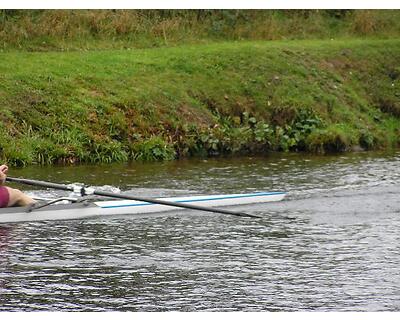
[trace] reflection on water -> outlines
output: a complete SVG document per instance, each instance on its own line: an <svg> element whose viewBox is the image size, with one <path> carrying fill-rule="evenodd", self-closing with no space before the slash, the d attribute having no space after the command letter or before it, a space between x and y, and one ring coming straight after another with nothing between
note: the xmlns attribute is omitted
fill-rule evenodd
<svg viewBox="0 0 400 320"><path fill-rule="evenodd" d="M286 154L260 158L193 160L159 164L57 167L45 168L30 167L14 171L13 175L60 182L82 182L99 186L110 185L149 196L194 193L224 193L269 190L288 190L288 199L280 203L241 207L243 211L262 214L264 219L251 219L185 211L138 219L129 218L27 223L0 227L0 311L32 310L127 311L208 311L291 311L306 310L365 311L400 311L400 283L399 254L400 202L399 198L400 154L359 153L350 155L319 157Z"/></svg>

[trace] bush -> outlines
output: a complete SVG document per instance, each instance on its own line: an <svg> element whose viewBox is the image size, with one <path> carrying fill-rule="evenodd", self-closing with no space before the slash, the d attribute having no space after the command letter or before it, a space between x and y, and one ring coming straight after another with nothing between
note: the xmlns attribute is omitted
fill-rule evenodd
<svg viewBox="0 0 400 320"><path fill-rule="evenodd" d="M316 130L309 135L307 139L306 143L308 150L314 152L319 153L342 152L348 150L351 145L351 140L349 135L342 129L338 127L331 127L329 128Z"/></svg>
<svg viewBox="0 0 400 320"><path fill-rule="evenodd" d="M133 159L137 160L148 161L152 161L171 160L175 159L176 154L174 148L170 145L166 143L163 139L157 136L155 136L143 141L137 142L131 145L131 152Z"/></svg>
<svg viewBox="0 0 400 320"><path fill-rule="evenodd" d="M296 109L292 108L294 113L293 119L289 122L282 126L276 126L274 133L274 143L275 149L280 150L286 151L293 150L297 150L304 151L306 148L308 136L316 130L323 127L325 125L323 121L318 117L312 109L306 108L298 108Z"/></svg>
<svg viewBox="0 0 400 320"><path fill-rule="evenodd" d="M90 152L89 159L87 159L91 162L99 162L103 163L120 162L124 162L128 160L128 153L124 149L123 144L118 141L112 140L110 141L106 141L95 143L92 147L92 152Z"/></svg>
<svg viewBox="0 0 400 320"><path fill-rule="evenodd" d="M367 130L363 130L360 135L359 142L360 146L364 149L367 150L372 150L376 143L376 139L372 134L372 133Z"/></svg>

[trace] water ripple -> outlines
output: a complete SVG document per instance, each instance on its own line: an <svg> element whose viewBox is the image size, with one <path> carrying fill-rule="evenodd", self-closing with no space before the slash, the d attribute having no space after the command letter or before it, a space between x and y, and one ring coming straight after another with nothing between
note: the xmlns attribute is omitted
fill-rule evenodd
<svg viewBox="0 0 400 320"><path fill-rule="evenodd" d="M400 311L400 272L399 197L400 157L398 153L393 155L359 154L325 158L287 155L283 158L228 160L186 163L172 175L170 167L150 168L158 183L140 184L132 180L126 182L125 187L145 194L152 190L161 194L172 194L171 186L179 186L178 195L186 190L199 193L273 189L291 191L287 200L276 204L246 206L241 209L263 215L262 220L244 219L208 213L178 212L160 216L137 219L127 218L16 224L0 227L0 311L284 311ZM129 171L124 167L119 170L127 175ZM199 180L187 178L198 175ZM111 181L101 181L107 186Z"/></svg>

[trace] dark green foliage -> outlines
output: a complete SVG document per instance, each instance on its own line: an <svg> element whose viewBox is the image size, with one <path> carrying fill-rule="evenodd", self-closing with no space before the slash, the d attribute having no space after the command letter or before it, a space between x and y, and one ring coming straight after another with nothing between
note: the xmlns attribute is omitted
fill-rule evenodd
<svg viewBox="0 0 400 320"><path fill-rule="evenodd" d="M146 161L174 160L175 156L175 151L173 147L165 142L161 137L153 136L148 139L133 143L131 146L131 152L133 159L137 160Z"/></svg>
<svg viewBox="0 0 400 320"><path fill-rule="evenodd" d="M88 159L82 159L90 162L103 163L120 162L124 162L128 161L128 153L125 149L124 145L118 141L112 140L107 141L102 141L98 143L94 143L91 147L90 154L88 155Z"/></svg>
<svg viewBox="0 0 400 320"><path fill-rule="evenodd" d="M307 150L318 153L323 153L342 152L350 149L352 143L351 139L346 131L339 127L333 126L326 129L322 129L314 131L308 136L307 141Z"/></svg>
<svg viewBox="0 0 400 320"><path fill-rule="evenodd" d="M362 130L360 136L359 140L359 144L363 149L368 150L370 150L374 148L377 143L377 140L371 132L367 130Z"/></svg>

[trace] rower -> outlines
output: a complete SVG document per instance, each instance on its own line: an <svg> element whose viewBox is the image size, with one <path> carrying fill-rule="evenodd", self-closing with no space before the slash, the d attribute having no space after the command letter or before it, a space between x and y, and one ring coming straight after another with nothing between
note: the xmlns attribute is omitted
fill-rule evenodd
<svg viewBox="0 0 400 320"><path fill-rule="evenodd" d="M8 165L2 164L4 165L0 165L0 208L16 206L27 206L36 202L35 200L30 197L19 190L4 186L5 181L7 176L6 176L8 169Z"/></svg>

